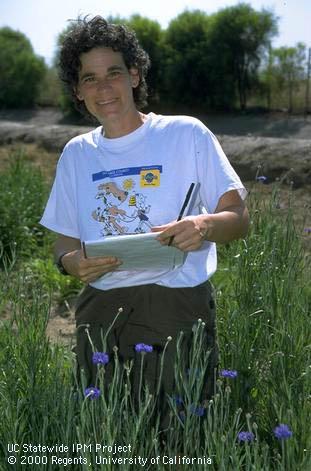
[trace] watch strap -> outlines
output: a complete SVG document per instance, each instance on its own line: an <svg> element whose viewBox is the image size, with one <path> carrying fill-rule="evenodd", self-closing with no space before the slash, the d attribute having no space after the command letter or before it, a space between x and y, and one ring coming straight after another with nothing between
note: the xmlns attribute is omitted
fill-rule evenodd
<svg viewBox="0 0 311 471"><path fill-rule="evenodd" d="M62 257L68 253L69 252L64 251L59 255L57 260L56 260L55 264L59 272L64 275L69 275L69 274L66 270L62 263Z"/></svg>

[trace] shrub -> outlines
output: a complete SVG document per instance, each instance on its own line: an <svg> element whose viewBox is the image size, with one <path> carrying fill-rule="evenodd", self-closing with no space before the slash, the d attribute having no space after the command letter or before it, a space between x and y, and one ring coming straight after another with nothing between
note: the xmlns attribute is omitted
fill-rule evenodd
<svg viewBox="0 0 311 471"><path fill-rule="evenodd" d="M43 59L35 55L30 42L22 33L6 27L0 29L0 107L11 108L31 107L35 104L39 91L39 85L46 71L46 67Z"/></svg>

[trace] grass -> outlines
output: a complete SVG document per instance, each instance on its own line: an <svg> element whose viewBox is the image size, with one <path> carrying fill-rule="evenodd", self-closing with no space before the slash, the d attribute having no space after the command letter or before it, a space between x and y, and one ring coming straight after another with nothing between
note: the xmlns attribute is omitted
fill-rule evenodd
<svg viewBox="0 0 311 471"><path fill-rule="evenodd" d="M301 238L303 228L294 223L291 196L285 211L279 207L280 187L275 185L271 197L263 199L258 185L253 187L248 201L252 222L248 238L219 248L219 269L212 280L217 290L218 327L222 369L235 370L237 377L218 376L215 398L203 404L198 403L198 394L206 366L207 353L202 350L203 325L200 321L196 324L191 356L191 375L185 376L182 356L177 355L176 370L176 397L168 398L171 411L171 422L166 434L166 443L162 445L159 424L156 414L157 394L151 396L147 388L141 387L138 408L132 397L130 375L133 364L121 365L117 352L110 360L114 370L113 383L105 389L105 365L98 366L98 384L101 394L96 400L84 396L83 377L77 379L74 354L64 346L51 343L45 334L51 306L60 293L65 296L76 286L63 287L54 272L48 247L51 243L48 233L38 237L36 230L24 243L23 250L7 249L2 255L2 269L0 273L0 308L10 310L11 317L0 325L0 470L13 469L6 460L12 455L18 459L14 469L75 470L95 469L113 470L119 467L112 459L125 458L120 470L140 468L139 458L148 460L145 469L177 469L187 463L189 469L240 470L288 470L307 471L310 467L310 405L307 400L310 389L309 356L310 336L308 332L311 292L308 283L310 271ZM63 445L62 451L47 451L43 453L9 453L7 444ZM287 424L293 435L286 440L278 440L272 432L278 424ZM125 452L108 453L100 447L114 444L132 447ZM237 435L242 431L253 433L254 440L240 442ZM32 171L30 164L19 162L24 174ZM29 226L34 228L39 207L35 208ZM20 169L13 165L8 175L16 175ZM10 214L14 213L12 207L1 205ZM78 452L74 444L82 444ZM46 194L42 180L42 194ZM36 179L36 189L41 187ZM20 190L12 184L13 191Z"/></svg>
<svg viewBox="0 0 311 471"><path fill-rule="evenodd" d="M43 233L39 226L38 222L42 208L42 202L45 198L46 188L39 170L36 171L25 163L22 153L16 153L7 171L0 174L0 185L1 189L0 212L1 250L6 254L14 248L19 254L29 256L34 249L40 242L41 237Z"/></svg>

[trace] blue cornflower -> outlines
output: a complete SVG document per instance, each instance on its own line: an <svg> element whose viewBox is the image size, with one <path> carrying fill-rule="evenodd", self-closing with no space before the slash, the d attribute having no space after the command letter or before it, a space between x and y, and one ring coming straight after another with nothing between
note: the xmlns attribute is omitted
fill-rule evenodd
<svg viewBox="0 0 311 471"><path fill-rule="evenodd" d="M109 356L107 353L101 352L94 352L92 358L93 365L94 364L107 364L109 361Z"/></svg>
<svg viewBox="0 0 311 471"><path fill-rule="evenodd" d="M151 345L143 344L145 343L140 343L135 345L135 351L138 352L147 352L149 353L153 351L153 347Z"/></svg>
<svg viewBox="0 0 311 471"><path fill-rule="evenodd" d="M236 378L238 374L236 370L228 370L224 369L222 370L221 370L220 374L222 377L235 378Z"/></svg>
<svg viewBox="0 0 311 471"><path fill-rule="evenodd" d="M263 176L258 176L256 177L256 181L261 182L263 183L267 181L267 177L262 175Z"/></svg>
<svg viewBox="0 0 311 471"><path fill-rule="evenodd" d="M289 438L292 436L292 432L286 424L280 424L273 430L275 437L280 440L284 440Z"/></svg>
<svg viewBox="0 0 311 471"><path fill-rule="evenodd" d="M304 232L308 234L311 234L311 227L306 227L305 229L304 227Z"/></svg>
<svg viewBox="0 0 311 471"><path fill-rule="evenodd" d="M174 395L172 398L174 402L178 405L182 405L183 404L183 400L180 396Z"/></svg>
<svg viewBox="0 0 311 471"><path fill-rule="evenodd" d="M98 398L100 396L101 392L98 388L94 387L88 387L90 388L86 388L84 392L85 397L89 398L93 400Z"/></svg>
<svg viewBox="0 0 311 471"><path fill-rule="evenodd" d="M240 431L238 435L238 440L241 442L248 442L254 440L254 434L252 432L244 431Z"/></svg>
<svg viewBox="0 0 311 471"><path fill-rule="evenodd" d="M203 416L205 412L205 408L200 406L195 406L193 403L190 407L190 411L191 413L200 417L202 417Z"/></svg>

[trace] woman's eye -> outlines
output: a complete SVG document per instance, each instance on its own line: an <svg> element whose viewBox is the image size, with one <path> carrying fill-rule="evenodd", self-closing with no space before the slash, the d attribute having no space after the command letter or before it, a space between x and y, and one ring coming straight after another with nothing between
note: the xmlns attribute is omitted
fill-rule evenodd
<svg viewBox="0 0 311 471"><path fill-rule="evenodd" d="M85 82L83 83L89 83L95 81L95 78L93 77L85 77L83 81Z"/></svg>
<svg viewBox="0 0 311 471"><path fill-rule="evenodd" d="M120 71L112 71L114 72L110 72L107 77L108 79L112 79L116 78L120 76Z"/></svg>

